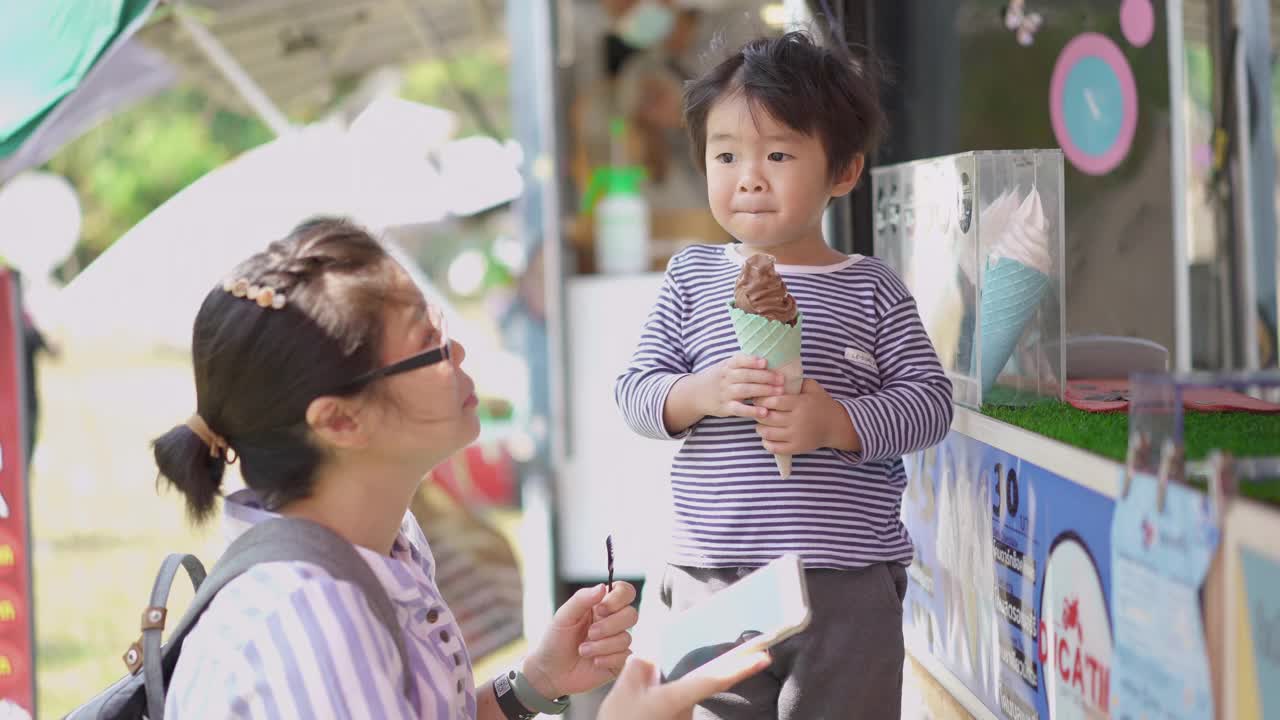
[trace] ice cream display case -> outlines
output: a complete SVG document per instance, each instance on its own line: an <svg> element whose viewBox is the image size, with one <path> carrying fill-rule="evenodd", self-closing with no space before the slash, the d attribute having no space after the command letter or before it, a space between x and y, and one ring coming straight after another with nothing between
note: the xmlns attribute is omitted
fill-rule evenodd
<svg viewBox="0 0 1280 720"><path fill-rule="evenodd" d="M1159 709L1164 717L1203 717L1226 706L1225 670L1231 661L1249 678L1272 666L1227 643L1228 629L1262 622L1241 613L1235 598L1265 596L1258 588L1280 575L1277 553L1253 552L1274 536L1277 463L1280 452L1280 406L1263 398L1280 382L1273 373L1170 374L1164 356L1146 358L1144 347L1129 339L1066 336L1063 157L1057 150L1010 150L950 155L877 168L872 183L876 254L894 268L916 299L922 320L952 380L957 408L951 434L938 446L903 458L908 481L902 515L916 548L904 610L904 637L910 653L977 717L1135 716L1136 709ZM1152 630L1176 621L1186 631L1168 638ZM1113 357L1101 362L1094 346L1101 342Z"/></svg>
<svg viewBox="0 0 1280 720"><path fill-rule="evenodd" d="M916 298L922 320L953 383L955 403L976 409L991 401L1019 406L1047 398L1062 399L1065 386L1065 355L1063 154L1060 150L1006 150L963 153L886 166L871 170L876 254L899 274Z"/></svg>

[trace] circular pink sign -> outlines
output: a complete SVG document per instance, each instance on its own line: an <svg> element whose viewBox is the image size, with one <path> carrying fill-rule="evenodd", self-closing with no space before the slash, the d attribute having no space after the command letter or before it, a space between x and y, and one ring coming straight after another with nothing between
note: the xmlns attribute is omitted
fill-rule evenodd
<svg viewBox="0 0 1280 720"><path fill-rule="evenodd" d="M1150 0L1124 0L1120 10L1120 17L1122 32L1129 43L1138 48L1145 47L1153 37L1155 25L1155 13Z"/></svg>
<svg viewBox="0 0 1280 720"><path fill-rule="evenodd" d="M1064 47L1056 61L1050 83L1050 114L1054 134L1067 159L1083 173L1101 175L1111 171L1127 157L1135 134L1138 114L1136 83L1130 66L1119 47L1109 37L1096 33L1085 33L1075 37Z"/></svg>

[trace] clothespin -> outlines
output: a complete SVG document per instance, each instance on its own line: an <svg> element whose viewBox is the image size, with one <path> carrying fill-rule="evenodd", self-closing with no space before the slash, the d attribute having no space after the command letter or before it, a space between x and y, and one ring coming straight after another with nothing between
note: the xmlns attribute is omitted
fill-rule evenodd
<svg viewBox="0 0 1280 720"><path fill-rule="evenodd" d="M1158 474L1157 505L1157 510L1163 513L1168 486L1171 481L1182 481L1185 477L1185 459L1183 447L1171 437L1166 439L1161 454L1160 466Z"/></svg>
<svg viewBox="0 0 1280 720"><path fill-rule="evenodd" d="M1216 450L1211 453L1209 460L1210 471L1208 481L1209 498L1211 510L1216 524L1220 527L1225 517L1229 497L1237 493L1238 487L1238 481L1235 458L1228 452Z"/></svg>
<svg viewBox="0 0 1280 720"><path fill-rule="evenodd" d="M1149 433L1134 433L1130 434L1124 477L1121 491L1122 497L1127 497L1130 490L1133 476L1136 472L1148 470L1151 466L1151 443Z"/></svg>

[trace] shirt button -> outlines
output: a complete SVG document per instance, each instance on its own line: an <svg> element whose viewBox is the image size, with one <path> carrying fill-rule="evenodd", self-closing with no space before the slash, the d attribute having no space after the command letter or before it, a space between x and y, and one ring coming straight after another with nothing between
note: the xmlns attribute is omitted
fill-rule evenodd
<svg viewBox="0 0 1280 720"><path fill-rule="evenodd" d="M452 656L456 666L461 666L462 660L460 653L456 653Z"/></svg>
<svg viewBox="0 0 1280 720"><path fill-rule="evenodd" d="M440 640L445 643L448 643L450 640L450 635L447 630L442 630L440 633Z"/></svg>
<svg viewBox="0 0 1280 720"><path fill-rule="evenodd" d="M463 680L459 679L456 686L457 688L457 692L462 694L463 690Z"/></svg>
<svg viewBox="0 0 1280 720"><path fill-rule="evenodd" d="M439 618L439 613L435 608L427 612L426 618L427 622L433 624L437 622Z"/></svg>

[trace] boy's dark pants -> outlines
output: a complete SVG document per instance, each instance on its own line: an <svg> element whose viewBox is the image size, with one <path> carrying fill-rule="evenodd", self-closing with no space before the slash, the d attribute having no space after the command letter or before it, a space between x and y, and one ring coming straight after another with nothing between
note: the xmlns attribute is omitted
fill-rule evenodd
<svg viewBox="0 0 1280 720"><path fill-rule="evenodd" d="M806 580L812 616L808 629L771 648L773 662L766 670L695 708L694 720L814 720L858 718L881 720L901 718L904 653L902 625L907 576L904 568L896 564L878 564L857 570L806 570ZM674 611L683 610L748 574L752 568L704 569L669 565L662 581L662 601Z"/></svg>

